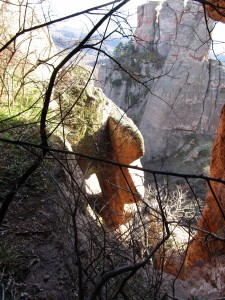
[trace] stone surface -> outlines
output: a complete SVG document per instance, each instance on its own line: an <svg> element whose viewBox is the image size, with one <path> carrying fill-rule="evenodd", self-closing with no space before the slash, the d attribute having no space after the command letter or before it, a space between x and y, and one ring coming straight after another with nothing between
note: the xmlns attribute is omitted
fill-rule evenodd
<svg viewBox="0 0 225 300"><path fill-rule="evenodd" d="M198 228L203 231L198 231L189 246L185 263L185 270L200 262L209 261L213 258L211 257L216 257L225 252L225 247L224 242L209 236L207 232L213 233L214 235L224 239L225 235L224 233L225 221L225 184L214 181L209 181L212 189L208 188L208 193L206 199L206 203L198 224ZM212 149L210 169L210 177L225 180L225 105L221 111L221 116L216 138Z"/></svg>
<svg viewBox="0 0 225 300"><path fill-rule="evenodd" d="M146 150L142 163L147 167L151 166L152 161L168 158L183 148L188 137L194 134L210 135L214 136L218 125L219 115L225 100L225 69L218 61L209 60L207 55L210 47L210 42L203 9L199 3L189 0L185 6L183 0L164 1L161 7L158 2L150 2L138 8L138 26L136 32L135 50L125 65L143 84L136 82L123 73L113 69L113 64L104 65L100 69L99 76L105 94L109 97L132 118L139 128L144 138ZM208 19L208 26L211 30L214 22ZM116 79L119 84L115 85Z"/></svg>
<svg viewBox="0 0 225 300"><path fill-rule="evenodd" d="M211 263L206 262L191 269L190 276L184 281L171 276L167 274L164 274L164 282L168 282L167 291L169 295L173 295L176 299L181 299L185 300L192 299L199 299L203 300L216 299L224 299L225 287L224 283L225 281L225 269L224 267L225 259L224 255L219 257L215 257Z"/></svg>
<svg viewBox="0 0 225 300"><path fill-rule="evenodd" d="M134 164L141 167L139 159L144 155L144 146L143 139L139 130L130 118L109 99L104 95L100 88L95 88L90 82L84 91L82 79L90 73L81 67L76 67L75 71L60 74L67 85L71 83L71 87L70 91L63 92L63 82L59 83L58 89L62 94L60 102L64 119L64 133L73 150L80 153L94 157L108 160L118 163L127 165ZM88 188L87 193L91 195L89 200L91 205L99 214L104 220L107 225L112 228L116 228L127 221L132 214L125 211L124 204L132 204L137 202L144 195L143 178L143 172L136 170L129 171L127 167L119 167L115 164L109 164L102 161L76 157L86 179L90 178L87 182ZM76 79L76 86L72 84ZM92 177L95 173L96 177Z"/></svg>
<svg viewBox="0 0 225 300"><path fill-rule="evenodd" d="M225 235L224 231L225 223L225 184L211 180L208 186L208 192L206 198L206 203L198 222L198 231L190 242L185 255L173 255L165 262L165 271L176 276L179 271L179 276L187 281L191 282L192 286L196 286L195 280L201 278L201 283L206 287L200 290L199 287L193 288L192 293L198 295L204 292L204 296L210 295L219 296L224 295L224 284L225 280L224 273L224 259L225 247L224 243ZM214 142L211 155L210 172L210 177L223 180L225 183L225 105L222 110L216 138Z"/></svg>
<svg viewBox="0 0 225 300"><path fill-rule="evenodd" d="M225 4L223 0L210 0L205 3L209 3L210 4L206 4L205 8L208 16L213 19L213 20L218 21L225 23Z"/></svg>
<svg viewBox="0 0 225 300"><path fill-rule="evenodd" d="M149 2L148 5L142 5L138 7L138 13L137 28L135 33L136 37L136 44L144 46L148 46L149 43L154 42L156 27L156 25L155 27L157 17L156 10L156 3L154 2ZM160 1L159 2L158 0L157 5L159 5Z"/></svg>
<svg viewBox="0 0 225 300"><path fill-rule="evenodd" d="M198 2L189 1L184 6L184 1L172 0L163 2L161 8L157 2L150 2L138 8L138 27L136 33L135 52L128 60L139 63L134 65L127 63L128 70L141 81L146 83L140 84L130 79L122 72L114 71L112 65L103 66L100 70L100 79L109 78L104 87L104 91L109 96L133 118L138 125L144 137L146 149L145 157L143 161L146 167L153 160L160 157L164 158L171 157L185 149L189 163L196 159L201 151L201 142L195 148L190 142L195 137L214 136L218 126L220 113L225 101L225 68L217 61L209 60L207 56L210 44L203 8ZM204 288L199 292L207 298L212 295L221 295L222 288L218 289L208 280L212 278L210 271L216 269L212 264L215 257L220 261L219 256L224 253L224 242L217 240L216 236L224 238L225 214L225 189L223 184L216 182L210 182L215 195L208 189L205 206L198 224L199 231L189 245L187 252L169 259L165 264L166 271L177 276L178 272L184 278L195 273L195 281L199 276L202 265L205 271L201 275ZM225 142L225 108L223 108L217 135L212 151L210 177L225 179ZM196 283L196 289L193 288L192 294L196 297L199 287ZM120 79L120 85L114 86L113 83L116 79ZM208 25L211 30L214 22L208 20ZM207 232L214 233L214 237L207 234ZM224 283L224 277L220 282Z"/></svg>

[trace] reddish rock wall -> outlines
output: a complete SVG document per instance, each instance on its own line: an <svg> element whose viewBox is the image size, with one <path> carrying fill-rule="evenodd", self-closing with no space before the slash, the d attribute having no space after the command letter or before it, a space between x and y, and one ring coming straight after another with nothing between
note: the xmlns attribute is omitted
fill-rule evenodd
<svg viewBox="0 0 225 300"><path fill-rule="evenodd" d="M60 109L63 111L64 125L66 129L66 143L70 145L71 150L104 160L112 161L116 164L105 163L102 161L86 159L79 157L77 160L84 176L86 191L90 205L96 210L110 228L115 229L127 222L132 215L130 207L144 196L144 175L143 171L119 167L116 163L127 165L133 164L141 166L139 159L144 155L144 142L141 134L137 127L131 119L109 99L104 95L101 89L97 88L90 82L84 89L84 80L90 76L89 71L80 66L76 66L72 71L65 70L60 73L61 78L55 91L56 95L61 92L63 95L60 99ZM68 88L62 93L65 83L67 87L71 86L71 90ZM57 108L57 101L55 105Z"/></svg>
<svg viewBox="0 0 225 300"><path fill-rule="evenodd" d="M223 0L216 0L218 1L213 0L209 0L205 2L208 2L212 5L205 5L205 8L207 13L210 18L216 21L219 21L225 23L225 1Z"/></svg>
<svg viewBox="0 0 225 300"><path fill-rule="evenodd" d="M208 193L206 199L206 204L198 224L199 231L191 242L188 251L185 266L187 269L201 261L209 261L214 256L225 253L225 242L220 241L213 237L203 231L209 232L223 238L225 234L224 230L225 226L225 185L222 183L210 181L211 188L208 186ZM211 155L210 173L210 177L225 180L225 105L221 111L221 116L216 139L214 143Z"/></svg>
<svg viewBox="0 0 225 300"><path fill-rule="evenodd" d="M133 172L130 172L128 168L121 168L115 165L109 165L103 166L99 164L96 170L97 179L98 178L102 193L102 197L98 199L97 206L100 214L108 226L112 228L116 228L127 222L132 215L124 210L124 205L139 202L141 195L139 190L139 186L143 187L143 182L139 183L137 182L137 178ZM117 120L110 115L108 119L108 128L112 153L108 155L116 162L129 165L144 155L144 147L143 140L137 127L124 115L123 119Z"/></svg>
<svg viewBox="0 0 225 300"><path fill-rule="evenodd" d="M184 278L190 277L190 275L194 269L198 268L206 263L208 264L212 264L214 259L217 259L225 254L225 242L220 239L225 238L225 184L214 181L208 181L208 192L206 198L206 204L204 208L198 224L198 231L190 243L186 253L181 256L173 257L167 260L165 267L167 272L175 275L179 274L179 277ZM210 177L225 180L225 106L223 106L221 113L220 121L217 132L217 136L212 149L210 167ZM225 23L225 0L210 0L205 2L211 3L211 5L205 5L205 9L208 15L211 19Z"/></svg>
<svg viewBox="0 0 225 300"><path fill-rule="evenodd" d="M179 275L180 278L185 279L192 277L193 273L202 266L208 266L207 268L213 267L215 259L218 260L225 254L225 242L217 238L225 238L225 184L214 181L210 181L210 186L208 186L208 193L206 197L206 204L202 212L202 214L198 223L198 231L190 243L186 253L182 255L176 255L166 259L165 267L165 271L175 276ZM216 139L212 148L210 168L210 178L218 178L225 181L225 104L222 111ZM202 273L199 277L203 278L206 275Z"/></svg>

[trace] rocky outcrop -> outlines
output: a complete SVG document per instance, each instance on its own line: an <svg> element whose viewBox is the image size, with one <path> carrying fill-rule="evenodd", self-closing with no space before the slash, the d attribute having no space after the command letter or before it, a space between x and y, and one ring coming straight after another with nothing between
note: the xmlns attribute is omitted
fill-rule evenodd
<svg viewBox="0 0 225 300"><path fill-rule="evenodd" d="M55 93L61 92L60 103L64 119L64 135L74 151L87 155L102 159L98 160L77 157L77 160L84 175L87 180L89 199L91 205L99 214L110 228L116 228L127 222L132 213L126 211L127 205L138 202L144 194L143 179L143 173L135 170L130 171L127 167L118 167L116 163L128 165L132 164L141 166L139 159L144 155L144 146L143 139L138 129L130 118L109 99L105 97L101 89L95 87L90 83L84 90L82 78L90 74L81 67L77 67L74 71L61 72L61 79L57 87ZM64 83L72 88L63 93ZM95 175L95 181L87 179ZM103 161L108 160L115 162L110 164ZM76 82L76 85L71 83Z"/></svg>
<svg viewBox="0 0 225 300"><path fill-rule="evenodd" d="M210 173L211 177L219 180L212 180L208 181L208 193L206 197L206 204L201 214L198 224L198 228L197 232L189 243L187 250L183 255L179 254L172 255L172 256L165 260L165 271L176 276L179 274L179 277L184 279L189 286L185 286L193 296L201 297L201 299L212 299L223 296L225 292L225 272L224 268L225 252L225 246L224 242L225 238L224 230L225 224L225 161L224 157L225 155L225 105L221 111L221 116L216 138L213 147L211 156ZM224 182L219 182L220 180Z"/></svg>
<svg viewBox="0 0 225 300"><path fill-rule="evenodd" d="M208 188L208 193L206 199L206 203L198 224L198 228L199 230L190 244L185 262L185 270L204 261L210 262L212 258L222 254L224 254L225 248L224 240L225 214L225 184L215 181L210 181L210 185ZM211 156L210 175L213 178L218 178L225 181L225 106L224 106L221 113L221 116L216 139L214 143ZM207 233L212 233L212 237Z"/></svg>
<svg viewBox="0 0 225 300"><path fill-rule="evenodd" d="M189 0L185 6L183 0L164 1L162 5L154 1L138 7L138 26L136 32L136 40L134 50L127 61L125 67L136 77L137 81L130 78L124 73L113 69L113 65L106 65L101 67L99 75L100 79L104 83L103 88L104 92L135 121L141 131L145 141L146 153L143 162L145 166L150 166L153 160L164 159L183 149L189 136L196 135L214 136L217 128L220 112L224 103L225 83L225 71L223 66L217 61L208 60L208 53L210 46L210 40L207 29L212 29L213 21L209 19L206 28L204 11L199 3Z"/></svg>
<svg viewBox="0 0 225 300"><path fill-rule="evenodd" d="M145 141L146 150L145 167L153 160L160 157L165 158L182 151L188 147L190 153L186 156L190 161L195 156L197 147L191 146L191 140L199 136L214 136L219 122L220 113L225 101L225 69L218 61L208 60L208 54L210 43L208 29L212 29L213 21L208 19L206 27L203 7L198 3L189 0L185 6L184 1L172 0L163 2L161 8L159 3L151 2L138 8L138 25L134 50L126 62L128 70L137 80L130 79L125 73L113 69L113 65L103 66L100 71L100 80L107 79L104 91L135 120L141 131ZM194 280L199 279L201 266L204 266L204 271L201 275L202 280L210 286L207 279L216 272L217 264L221 269L221 263L224 259L225 194L224 184L214 181L210 181L206 202L198 224L198 230L193 239L189 242L187 252L180 255L176 254L165 260L164 271L183 277L194 276ZM225 108L223 108L217 135L212 151L210 177L225 179L225 161L224 157L225 125ZM224 276L220 275L221 285L224 285ZM223 291L223 287L217 290Z"/></svg>
<svg viewBox="0 0 225 300"><path fill-rule="evenodd" d="M206 2L205 8L208 16L213 19L213 20L218 21L225 23L225 4L223 0L210 0Z"/></svg>

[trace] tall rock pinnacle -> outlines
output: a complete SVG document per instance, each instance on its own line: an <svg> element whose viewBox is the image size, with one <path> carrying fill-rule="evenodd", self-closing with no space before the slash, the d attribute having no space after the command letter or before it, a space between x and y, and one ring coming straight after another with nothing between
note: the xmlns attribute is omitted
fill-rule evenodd
<svg viewBox="0 0 225 300"><path fill-rule="evenodd" d="M152 1L138 7L138 24L135 35L134 51L123 62L126 69L137 78L139 82L127 77L124 73L119 71L111 64L101 67L99 77L103 83L105 78L110 79L102 86L105 93L134 120L139 127L145 140L146 151L144 164L148 167L152 160L169 157L184 147L191 135L203 135L214 136L218 125L220 113L225 100L224 94L225 88L225 69L219 62L208 59L208 53L212 42L208 32L213 29L214 21L210 19L206 20L202 5L194 1L174 0L169 0L162 3Z"/></svg>

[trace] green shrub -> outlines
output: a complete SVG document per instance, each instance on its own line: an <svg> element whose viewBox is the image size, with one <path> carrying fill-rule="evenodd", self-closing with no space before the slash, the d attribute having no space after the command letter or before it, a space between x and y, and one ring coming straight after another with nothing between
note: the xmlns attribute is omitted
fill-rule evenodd
<svg viewBox="0 0 225 300"><path fill-rule="evenodd" d="M122 85L122 80L120 79L116 79L112 81L112 85L116 87L118 87Z"/></svg>

